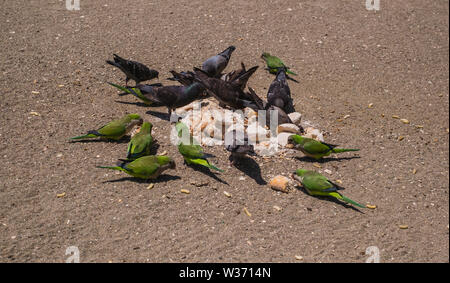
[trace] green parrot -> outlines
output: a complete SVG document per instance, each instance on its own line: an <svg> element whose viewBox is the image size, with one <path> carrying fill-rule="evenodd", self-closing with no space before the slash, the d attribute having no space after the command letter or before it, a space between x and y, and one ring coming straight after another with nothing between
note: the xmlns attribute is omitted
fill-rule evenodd
<svg viewBox="0 0 450 283"><path fill-rule="evenodd" d="M139 114L129 114L119 119L114 120L96 130L91 130L85 135L70 138L73 140L77 140L82 139L95 138L99 137L105 139L120 140L124 136L130 132L136 125L142 125L143 121Z"/></svg>
<svg viewBox="0 0 450 283"><path fill-rule="evenodd" d="M127 159L132 160L136 159L143 156L150 155L150 151L153 143L153 138L151 132L153 125L149 122L144 122L141 127L139 133L135 134L131 139L128 145L127 154Z"/></svg>
<svg viewBox="0 0 450 283"><path fill-rule="evenodd" d="M209 162L206 158L211 156L211 155L204 153L202 148L195 139L191 136L188 128L185 124L181 122L176 122L176 128L178 135L181 139L178 145L178 149L187 164L197 164L222 172L224 171L209 163Z"/></svg>
<svg viewBox="0 0 450 283"><path fill-rule="evenodd" d="M168 169L175 169L176 167L175 163L170 157L164 156L156 156L153 155L141 157L135 160L121 160L122 162L117 166L97 166L97 168L101 168L117 170L122 171L134 177L142 179L155 179L164 171Z"/></svg>
<svg viewBox="0 0 450 283"><path fill-rule="evenodd" d="M288 138L288 143L294 145L295 148L300 150L307 156L318 160L325 156L327 156L333 153L339 153L353 151L359 151L359 149L345 149L337 148L336 149L337 145L328 144L309 138L303 137L299 135L293 135Z"/></svg>
<svg viewBox="0 0 450 283"><path fill-rule="evenodd" d="M298 75L297 74L289 70L290 68L285 65L283 61L279 58L275 56L273 56L266 52L264 52L261 57L261 58L265 60L266 63L270 73L275 74L277 74L278 70L278 68L285 67L287 71L286 72L287 74L296 75Z"/></svg>
<svg viewBox="0 0 450 283"><path fill-rule="evenodd" d="M330 196L342 201L349 203L362 208L366 207L344 196L337 191L345 189L341 187L328 180L326 177L314 171L307 170L303 169L297 169L293 175L294 179L298 180L309 194L315 196Z"/></svg>

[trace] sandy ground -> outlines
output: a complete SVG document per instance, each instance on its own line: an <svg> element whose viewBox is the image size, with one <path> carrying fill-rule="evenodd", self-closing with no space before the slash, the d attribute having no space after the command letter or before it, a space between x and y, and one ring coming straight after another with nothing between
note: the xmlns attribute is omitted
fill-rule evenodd
<svg viewBox="0 0 450 283"><path fill-rule="evenodd" d="M0 2L1 27L0 114L0 156L3 167L0 171L0 262L64 262L68 257L65 250L72 245L78 248L82 262L364 262L368 257L365 250L372 245L378 248L381 262L449 262L449 40L449 1L381 0L380 11L367 11L364 1L302 0L216 1L196 0L186 1L132 0L110 1L81 1L81 11L67 11L64 1L4 1ZM115 53L144 63L160 71L160 81L168 85L169 70L188 70L231 45L237 46L227 70L238 69L242 60L247 66L260 65L249 83L264 98L273 76L264 71L260 56L263 50L278 55L299 74L299 84L290 83L296 109L325 132L328 142L362 149L358 154L347 153L323 160L320 170L299 154L289 160L256 158L241 170L228 167L228 155L223 148L207 148L218 157L211 160L226 171L216 177L183 165L182 158L168 140L169 123L151 114L167 112L165 108L150 109L139 104L134 97L121 96L105 82L123 83L123 73L104 63ZM98 127L116 117L136 112L155 125L153 133L163 151L175 158L178 167L159 179L152 190L147 190L147 183L128 178L126 174L98 169L94 166L114 164L126 152L126 143L91 142L87 143L69 143L68 138ZM338 203L309 196L300 190L285 194L273 191L263 182L278 174L289 174L297 168L316 169L332 180L342 180L346 196L365 204L375 204L377 209L359 212ZM190 182L207 182L207 186L197 187ZM404 124L392 115L409 120L411 124ZM191 194L181 194L179 189L189 189ZM243 212L244 206L251 214L251 218ZM222 191L232 193L230 199Z"/></svg>

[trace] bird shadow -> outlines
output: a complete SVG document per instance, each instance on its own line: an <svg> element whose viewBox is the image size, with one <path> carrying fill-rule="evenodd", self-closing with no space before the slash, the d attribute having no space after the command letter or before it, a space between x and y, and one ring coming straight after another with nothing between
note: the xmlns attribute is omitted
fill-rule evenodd
<svg viewBox="0 0 450 283"><path fill-rule="evenodd" d="M164 113L150 110L145 113L156 117L162 120L169 121L170 121L170 117L168 113Z"/></svg>
<svg viewBox="0 0 450 283"><path fill-rule="evenodd" d="M223 184L228 185L229 185L228 183L220 178L208 168L201 165L195 164L190 164L186 166L188 166L195 170L196 171L200 172L210 177Z"/></svg>
<svg viewBox="0 0 450 283"><path fill-rule="evenodd" d="M298 156L294 157L296 160L304 162L325 163L333 161L335 161L339 162L345 160L357 159L361 158L360 156L344 157L330 157L322 158L318 160L315 159L307 156L297 157Z"/></svg>
<svg viewBox="0 0 450 283"><path fill-rule="evenodd" d="M313 196L316 198L335 203L341 205L346 208L348 208L360 213L364 214L366 214L354 206L338 200L336 198L332 197L318 196ZM306 189L301 186L297 185L296 186L297 190L301 191L305 194L309 196L311 196L306 190Z"/></svg>
<svg viewBox="0 0 450 283"><path fill-rule="evenodd" d="M103 183L115 183L120 182L129 181L137 183L158 183L172 181L181 179L181 177L172 175L162 174L156 179L148 179L148 180L132 177L123 177L119 179L113 180L104 181Z"/></svg>
<svg viewBox="0 0 450 283"><path fill-rule="evenodd" d="M73 140L69 140L69 143L108 143L122 144L127 143L130 141L130 137L128 136L126 136L119 140L101 139L87 139Z"/></svg>
<svg viewBox="0 0 450 283"><path fill-rule="evenodd" d="M235 161L233 165L239 170L254 180L259 185L266 185L267 183L262 177L260 167L256 161L249 157L243 157L243 158L235 160Z"/></svg>

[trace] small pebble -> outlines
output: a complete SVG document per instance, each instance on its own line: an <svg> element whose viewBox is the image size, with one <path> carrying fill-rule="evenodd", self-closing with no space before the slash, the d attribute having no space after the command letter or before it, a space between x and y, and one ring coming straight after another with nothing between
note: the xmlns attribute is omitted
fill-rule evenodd
<svg viewBox="0 0 450 283"><path fill-rule="evenodd" d="M278 211L281 211L283 209L281 207L274 205L276 206L273 206L274 209Z"/></svg>
<svg viewBox="0 0 450 283"><path fill-rule="evenodd" d="M251 214L245 206L244 209L243 208L245 214L250 217L251 217Z"/></svg>
<svg viewBox="0 0 450 283"><path fill-rule="evenodd" d="M410 123L409 120L405 119L401 119L400 121L405 124L409 124Z"/></svg>
<svg viewBox="0 0 450 283"><path fill-rule="evenodd" d="M270 181L270 187L274 190L280 191L286 193L288 193L289 192L288 187L289 183L289 179L288 178L284 176L279 175L275 177Z"/></svg>

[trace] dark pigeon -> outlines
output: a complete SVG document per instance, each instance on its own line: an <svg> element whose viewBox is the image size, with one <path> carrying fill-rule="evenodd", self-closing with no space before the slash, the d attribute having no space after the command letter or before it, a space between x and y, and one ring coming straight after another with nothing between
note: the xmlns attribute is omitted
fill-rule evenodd
<svg viewBox="0 0 450 283"><path fill-rule="evenodd" d="M169 117L171 116L173 110L177 108L182 107L189 104L194 101L203 97L204 87L199 83L194 83L189 86L172 86L154 87L151 92L142 95L147 99L151 101L167 107L168 111ZM133 94L137 96L133 89L130 89L130 91L135 93Z"/></svg>
<svg viewBox="0 0 450 283"><path fill-rule="evenodd" d="M179 73L173 70L169 72L171 73L173 77L167 79L172 81L176 81L183 85L188 86L194 83L194 74L191 72L181 72Z"/></svg>
<svg viewBox="0 0 450 283"><path fill-rule="evenodd" d="M150 69L143 64L135 61L127 60L113 53L114 57L114 62L109 60L105 61L109 64L114 66L118 68L125 73L126 77L126 86L128 86L128 81L131 79L135 81L138 86L140 82L150 80L158 77L159 74L158 71Z"/></svg>
<svg viewBox="0 0 450 283"><path fill-rule="evenodd" d="M276 111L276 112L278 116L278 125L286 123L292 123L291 119L289 117L285 112L284 110L274 105L270 105L259 97L251 87L249 87L250 94L253 98L253 100L257 106L257 110L265 110L266 112L266 126L270 128L270 111Z"/></svg>
<svg viewBox="0 0 450 283"><path fill-rule="evenodd" d="M241 88L239 89L244 90L250 77L253 75L258 68L258 66L255 66L247 70L246 69L244 63L241 63L241 69L239 70L233 71L223 76L222 77L223 80L231 83L235 86Z"/></svg>
<svg viewBox="0 0 450 283"><path fill-rule="evenodd" d="M267 101L269 105L277 106L285 111L288 114L296 111L293 106L293 100L292 100L289 86L286 80L286 68L279 68L275 80L271 84L268 91L267 96Z"/></svg>
<svg viewBox="0 0 450 283"><path fill-rule="evenodd" d="M242 109L246 107L254 108L257 105L252 104L251 101L240 98L247 95L238 87L229 82L227 82L217 78L213 78L209 77L207 73L197 68L194 68L195 72L195 81L200 83L208 90L210 94L218 100L221 106L228 106L234 109Z"/></svg>
<svg viewBox="0 0 450 283"><path fill-rule="evenodd" d="M238 140L236 130L233 130L233 131L230 136L230 133L227 134L227 138L231 136L232 140L231 141L227 140L226 141L225 146L226 150L230 152L231 154L229 158L231 165L234 165L235 162L238 161L243 158L247 155L255 155L254 148L253 144L249 144L249 142L247 134L244 134L243 140Z"/></svg>
<svg viewBox="0 0 450 283"><path fill-rule="evenodd" d="M234 46L230 46L222 52L217 55L211 57L206 60L202 65L202 70L206 72L208 76L216 78L220 78L222 72L226 67L227 66L233 51L236 49Z"/></svg>

